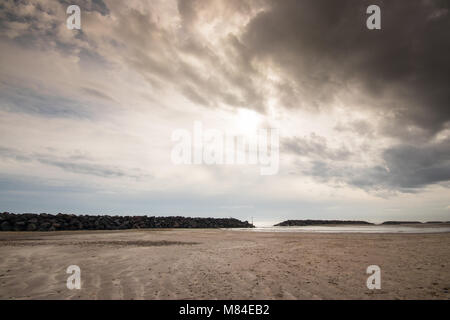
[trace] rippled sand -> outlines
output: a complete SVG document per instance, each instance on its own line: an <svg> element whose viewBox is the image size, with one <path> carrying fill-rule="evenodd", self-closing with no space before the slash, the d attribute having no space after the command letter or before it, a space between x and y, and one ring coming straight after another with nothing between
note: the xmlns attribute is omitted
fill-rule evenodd
<svg viewBox="0 0 450 320"><path fill-rule="evenodd" d="M450 233L430 234L345 234L253 232L221 230L133 230L127 231L54 232L50 233L0 232L0 299L6 299L450 299ZM366 288L366 268L370 265L381 266L382 289L373 291ZM81 269L82 290L69 290L66 286L66 268L70 265L78 265Z"/></svg>

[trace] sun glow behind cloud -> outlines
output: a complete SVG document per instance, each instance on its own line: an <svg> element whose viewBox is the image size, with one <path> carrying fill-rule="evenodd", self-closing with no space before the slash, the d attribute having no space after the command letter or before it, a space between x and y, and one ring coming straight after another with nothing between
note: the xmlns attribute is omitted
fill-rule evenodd
<svg viewBox="0 0 450 320"><path fill-rule="evenodd" d="M261 117L258 113L252 110L244 109L239 109L235 118L235 124L236 132L245 136L256 135L260 124L262 123Z"/></svg>

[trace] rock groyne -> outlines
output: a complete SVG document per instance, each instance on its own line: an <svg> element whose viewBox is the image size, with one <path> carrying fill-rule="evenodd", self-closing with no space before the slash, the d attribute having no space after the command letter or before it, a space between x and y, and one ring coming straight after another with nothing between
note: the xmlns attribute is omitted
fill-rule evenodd
<svg viewBox="0 0 450 320"><path fill-rule="evenodd" d="M47 231L70 230L118 230L148 228L253 228L254 226L248 222L232 218L195 218L176 216L166 217L144 216L120 216L98 215L86 215L64 214L60 213L55 215L43 213L39 214L28 213L18 214L5 212L0 214L0 231Z"/></svg>

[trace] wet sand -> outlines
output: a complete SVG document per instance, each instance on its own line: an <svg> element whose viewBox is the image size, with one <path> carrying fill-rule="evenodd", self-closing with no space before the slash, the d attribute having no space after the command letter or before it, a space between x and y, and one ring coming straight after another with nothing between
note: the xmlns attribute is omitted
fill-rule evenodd
<svg viewBox="0 0 450 320"><path fill-rule="evenodd" d="M0 232L0 299L450 299L450 233L430 234L338 234L257 232L202 229L166 230L86 231L60 232ZM81 290L69 290L66 286L66 268L70 265L78 265L81 269ZM369 290L366 286L366 268L370 265L378 265L381 269L381 290Z"/></svg>

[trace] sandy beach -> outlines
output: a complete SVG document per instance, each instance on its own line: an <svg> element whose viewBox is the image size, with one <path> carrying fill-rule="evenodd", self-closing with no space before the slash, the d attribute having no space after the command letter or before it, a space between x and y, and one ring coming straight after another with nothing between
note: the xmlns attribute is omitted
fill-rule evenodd
<svg viewBox="0 0 450 320"><path fill-rule="evenodd" d="M16 232L0 232L0 299L7 299L450 299L450 233L424 234L338 234L254 232L211 229L190 229L148 230L106 231ZM381 290L369 290L366 286L366 268L370 265L378 265L381 269ZM78 265L81 270L81 290L69 290L66 286L66 268L70 265Z"/></svg>

